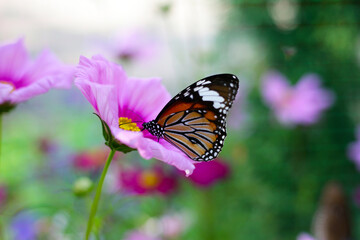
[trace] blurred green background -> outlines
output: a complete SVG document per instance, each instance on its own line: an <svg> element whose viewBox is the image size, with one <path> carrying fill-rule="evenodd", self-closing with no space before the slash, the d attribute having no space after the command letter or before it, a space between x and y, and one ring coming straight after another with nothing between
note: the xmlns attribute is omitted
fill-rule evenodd
<svg viewBox="0 0 360 240"><path fill-rule="evenodd" d="M355 194L360 182L359 173L347 153L348 145L356 140L356 126L360 121L360 74L359 70L360 52L359 24L360 20L360 5L358 1L320 0L295 0L253 1L246 0L208 1L137 1L130 3L123 1L46 1L36 0L28 8L18 1L0 2L0 40L7 41L24 36L29 50L35 55L44 47L50 47L65 63L76 64L80 55L90 56L99 53L122 65L129 76L148 77L159 76L173 95L194 81L212 74L227 72L237 75L241 81L240 104L233 106L232 124L228 126L228 136L220 158L230 168L227 176L206 187L197 184L174 169L156 160L143 160L136 152L117 156L110 170L103 193L96 223L94 239L126 239L133 230L145 235L134 239L250 239L295 239L302 231L314 235L314 217L323 204L320 200L325 186L333 180L340 184L350 214L352 239L360 239L359 197ZM81 197L74 195L73 186L80 177L88 177L95 185L101 169L98 165L90 170L73 167L77 154L101 148L103 142L100 123L78 89L65 90L55 90L19 105L10 114L3 115L0 169L0 184L5 189L4 200L0 202L1 232L5 239L82 239L85 229L93 192L86 192ZM321 78L323 87L333 92L335 96L334 104L324 112L317 123L307 126L285 126L279 123L261 95L261 78L270 69L277 69L294 85L306 73L317 73ZM140 195L124 193L118 186L119 170L134 167L142 170L150 170L158 165L178 183L171 193L162 194L152 191ZM139 49L147 43L154 52L140 60L119 54L111 47L126 37L126 30L140 29L144 34L131 39L151 39L134 46ZM163 220L164 216L176 216L176 234L164 234L170 220ZM36 232L32 238L16 232L20 229ZM240 111L242 117L236 117L235 111Z"/></svg>

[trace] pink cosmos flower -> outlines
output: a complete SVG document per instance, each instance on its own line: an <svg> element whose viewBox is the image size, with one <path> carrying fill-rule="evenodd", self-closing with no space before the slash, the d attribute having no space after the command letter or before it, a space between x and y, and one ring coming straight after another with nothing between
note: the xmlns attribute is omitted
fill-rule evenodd
<svg viewBox="0 0 360 240"><path fill-rule="evenodd" d="M161 167L155 167L150 169L135 168L131 169L121 170L118 178L119 182L120 188L127 192L141 195L144 194L160 193L161 194L170 194L177 189L177 180L174 174L170 173L166 173Z"/></svg>
<svg viewBox="0 0 360 240"><path fill-rule="evenodd" d="M129 78L120 66L107 60L101 56L95 56L90 59L84 57L80 57L80 62L76 72L76 77L75 84L82 92L87 99L92 105L99 116L109 127L113 136L121 143L138 150L139 154L145 159L156 158L185 171L187 175L191 174L194 168L194 162L190 159L181 151L163 139L159 140L146 131L140 131L141 125L144 121L147 122L153 120L170 99L169 94L159 79L152 78L148 79Z"/></svg>
<svg viewBox="0 0 360 240"><path fill-rule="evenodd" d="M189 176L189 179L198 186L203 187L207 187L212 185L218 181L225 178L229 175L230 169L228 165L223 161L216 159L216 160L208 162L201 162L196 165L196 168L191 176Z"/></svg>
<svg viewBox="0 0 360 240"><path fill-rule="evenodd" d="M334 98L332 92L322 89L320 79L316 74L310 74L304 75L295 86L290 86L288 80L283 75L278 72L273 71L268 73L263 77L262 94L266 103L272 108L275 113L275 115L279 122L285 125L310 125L316 123L319 119L322 112L333 104Z"/></svg>
<svg viewBox="0 0 360 240"><path fill-rule="evenodd" d="M297 236L297 240L316 240L315 238L310 235L306 233L301 233Z"/></svg>
<svg viewBox="0 0 360 240"><path fill-rule="evenodd" d="M353 161L356 166L359 172L360 170L360 126L358 126L356 132L356 141L349 144L348 146L347 153L349 158Z"/></svg>
<svg viewBox="0 0 360 240"><path fill-rule="evenodd" d="M86 171L98 170L101 169L105 162L109 153L110 152L108 148L102 147L102 148L86 151L81 152L75 155L73 159L73 164L76 169Z"/></svg>
<svg viewBox="0 0 360 240"><path fill-rule="evenodd" d="M0 46L0 107L12 106L38 95L46 92L51 88L67 88L71 87L74 71L73 67L67 66L60 62L53 54L48 51L43 51L36 60L32 61L24 45L23 39L19 39L18 41Z"/></svg>

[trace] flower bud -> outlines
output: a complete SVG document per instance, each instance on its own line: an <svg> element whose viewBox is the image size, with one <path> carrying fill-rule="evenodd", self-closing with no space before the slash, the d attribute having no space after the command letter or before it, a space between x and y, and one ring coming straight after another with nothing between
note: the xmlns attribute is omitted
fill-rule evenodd
<svg viewBox="0 0 360 240"><path fill-rule="evenodd" d="M81 197L82 197L86 195L92 191L93 187L93 182L87 177L81 177L75 181L73 185L73 192L76 196Z"/></svg>

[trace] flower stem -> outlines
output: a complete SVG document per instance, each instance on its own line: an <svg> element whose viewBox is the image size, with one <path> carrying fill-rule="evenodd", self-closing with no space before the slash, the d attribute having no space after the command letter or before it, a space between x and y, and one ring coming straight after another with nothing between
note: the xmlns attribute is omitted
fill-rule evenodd
<svg viewBox="0 0 360 240"><path fill-rule="evenodd" d="M85 239L88 240L91 232L95 216L97 211L98 205L100 199L102 188L103 183L109 166L116 151L112 149L108 157L101 175L96 191L94 199L92 204L90 213L87 226L86 235Z"/></svg>

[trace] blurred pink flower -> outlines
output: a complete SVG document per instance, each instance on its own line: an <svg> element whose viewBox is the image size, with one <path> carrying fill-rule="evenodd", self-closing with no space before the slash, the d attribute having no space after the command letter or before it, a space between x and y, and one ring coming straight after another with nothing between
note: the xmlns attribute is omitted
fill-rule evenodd
<svg viewBox="0 0 360 240"><path fill-rule="evenodd" d="M121 60L126 61L132 61L149 60L153 58L155 54L159 47L155 40L151 38L149 34L143 31L139 30L128 30L116 36L111 45L111 53Z"/></svg>
<svg viewBox="0 0 360 240"><path fill-rule="evenodd" d="M306 233L301 233L297 236L297 240L317 240L314 238L310 235Z"/></svg>
<svg viewBox="0 0 360 240"><path fill-rule="evenodd" d="M356 130L356 141L351 143L348 145L347 154L350 160L352 160L356 166L359 172L360 170L360 126L358 126Z"/></svg>
<svg viewBox="0 0 360 240"><path fill-rule="evenodd" d="M263 77L262 94L266 103L272 108L275 113L275 115L279 122L285 125L310 125L316 123L319 119L322 112L333 104L334 98L332 92L322 89L320 79L316 74L310 74L304 75L294 87L290 86L288 80L279 72L272 71L268 73Z"/></svg>
<svg viewBox="0 0 360 240"><path fill-rule="evenodd" d="M43 51L35 61L32 61L23 43L23 39L19 39L18 41L0 46L0 105L14 105L27 100L33 97L46 92L53 87L60 88L70 88L72 83L73 78L74 68L63 64L51 53L48 51Z"/></svg>
<svg viewBox="0 0 360 240"><path fill-rule="evenodd" d="M101 169L105 163L108 155L110 151L108 148L102 147L103 148L94 149L86 151L81 152L75 155L73 159L73 164L76 169L84 171L92 171Z"/></svg>
<svg viewBox="0 0 360 240"><path fill-rule="evenodd" d="M154 167L149 169L136 168L121 170L118 178L120 187L119 188L127 192L137 194L148 194L159 193L164 195L173 193L178 187L176 178L174 173L166 173L162 168L158 167Z"/></svg>
<svg viewBox="0 0 360 240"><path fill-rule="evenodd" d="M167 214L161 217L159 220L160 229L162 230L162 236L166 239L179 239L179 238L188 226L189 225L189 221L188 217L184 214L180 213L174 213L170 214Z"/></svg>
<svg viewBox="0 0 360 240"><path fill-rule="evenodd" d="M151 78L147 79L129 78L120 66L107 60L100 56L95 56L90 59L84 57L80 57L80 62L77 70L75 83L94 108L96 112L101 118L110 128L112 135L121 143L138 150L139 154L145 159L156 158L167 163L176 166L179 170L183 170L190 175L195 167L192 160L187 157L184 153L163 139L159 140L146 131L140 131L142 122L153 120L163 107L170 99L170 95L161 83L160 79Z"/></svg>
<svg viewBox="0 0 360 240"><path fill-rule="evenodd" d="M161 240L161 238L150 236L150 235L145 233L145 232L139 230L135 230L135 231L128 232L125 237L124 240Z"/></svg>
<svg viewBox="0 0 360 240"><path fill-rule="evenodd" d="M212 185L218 181L225 178L229 175L230 169L228 165L225 162L218 159L213 160L215 161L205 162L201 162L196 165L196 168L193 173L189 178L192 182L199 186L203 187L207 187Z"/></svg>
<svg viewBox="0 0 360 240"><path fill-rule="evenodd" d="M158 218L149 218L138 230L134 230L130 232L125 236L127 236L126 240L142 240L142 239L146 240L151 239L149 240L157 239L155 240L166 239L168 240L173 239L181 239L181 236L191 223L191 219L188 214L182 213L168 213Z"/></svg>

